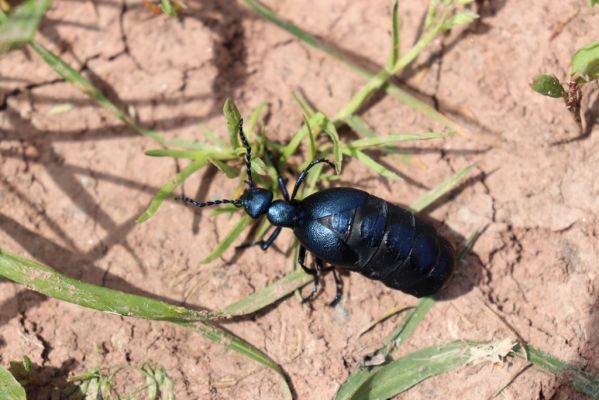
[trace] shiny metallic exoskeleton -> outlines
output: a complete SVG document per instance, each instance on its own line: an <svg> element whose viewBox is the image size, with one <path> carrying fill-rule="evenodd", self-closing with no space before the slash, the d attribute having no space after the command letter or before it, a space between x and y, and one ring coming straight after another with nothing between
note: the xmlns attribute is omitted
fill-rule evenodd
<svg viewBox="0 0 599 400"><path fill-rule="evenodd" d="M255 187L251 173L251 148L243 132L242 121L240 121L239 133L246 150L245 159L248 171L248 187L240 199L200 202L184 197L178 199L200 207L229 203L241 207L253 218L259 218L265 215L276 228L267 239L239 247L258 245L265 251L269 248L283 228L291 228L301 244L297 261L304 271L314 276L314 285L311 292L303 301L309 300L317 291L319 273L332 270L337 287L336 297L330 304L334 305L341 299L341 286L335 268L358 272L371 279L379 280L389 287L418 297L430 295L438 291L450 278L455 266L455 251L449 242L437 233L433 226L405 209L360 190L352 188L330 188L315 193L302 200L296 200L295 197L309 170L319 163L326 163L334 167L330 161L323 159L313 160L299 176L290 197L281 175L277 170L278 183L284 199L273 201L273 193L266 189ZM313 253L315 268L307 268L305 264L306 251ZM276 167L271 155L267 152L270 162ZM325 268L324 263L333 266Z"/></svg>

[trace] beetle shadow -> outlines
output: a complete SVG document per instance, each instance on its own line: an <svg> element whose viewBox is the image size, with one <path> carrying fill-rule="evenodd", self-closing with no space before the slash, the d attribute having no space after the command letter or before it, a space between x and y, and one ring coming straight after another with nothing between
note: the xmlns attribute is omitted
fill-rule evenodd
<svg viewBox="0 0 599 400"><path fill-rule="evenodd" d="M463 182L418 213L419 217L433 225L439 234L450 242L456 254L456 264L453 276L439 292L436 296L437 300L441 301L454 299L467 293L480 284L484 275L484 267L481 258L471 250L476 241L486 230L488 226L483 227L480 231L476 232L475 237L468 239L458 232L452 229L442 221L440 221L429 216L431 212L444 204L449 202L459 194L468 188L482 181L496 171L494 170L489 173L481 172L463 181ZM464 247L468 244L468 248Z"/></svg>
<svg viewBox="0 0 599 400"><path fill-rule="evenodd" d="M456 250L456 265L452 276L441 290L437 293L436 298L439 301L451 300L466 294L476 287L482 282L484 274L484 266L481 259L472 249L475 242L484 232L487 229L488 225L480 231L468 246L468 248L465 248L468 241L464 236L452 230L443 223L439 228L440 234L450 241Z"/></svg>

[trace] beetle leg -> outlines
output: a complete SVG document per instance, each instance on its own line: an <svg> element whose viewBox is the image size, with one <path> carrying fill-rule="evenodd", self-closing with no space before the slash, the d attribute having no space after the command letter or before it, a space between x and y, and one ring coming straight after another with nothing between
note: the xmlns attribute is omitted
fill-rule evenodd
<svg viewBox="0 0 599 400"><path fill-rule="evenodd" d="M260 246L260 248L264 251L266 251L272 244L276 239L280 233L282 229L282 227L277 227L273 233L265 240L261 240L254 242L246 243L236 246L236 249L243 249L255 246Z"/></svg>
<svg viewBox="0 0 599 400"><path fill-rule="evenodd" d="M330 307L334 307L338 304L342 297L342 287L343 287L341 279L340 279L335 268L332 268L332 271L335 282L336 287L336 291L335 298L329 304Z"/></svg>
<svg viewBox="0 0 599 400"><path fill-rule="evenodd" d="M286 186L280 173L277 165L274 160L272 153L271 153L265 145L265 152L277 175L277 179L279 187L282 193L285 200L288 201L290 200L288 192Z"/></svg>
<svg viewBox="0 0 599 400"><path fill-rule="evenodd" d="M308 295L302 299L301 304L308 302L314 296L318 289L319 278L318 277L318 269L310 269L305 266L305 262L306 248L300 245L300 249L298 255L298 263L304 272L313 276L314 282L313 287Z"/></svg>
<svg viewBox="0 0 599 400"><path fill-rule="evenodd" d="M263 242L260 246L263 251L266 251L272 244L276 239L280 233L282 229L282 227L277 227L267 240Z"/></svg>
<svg viewBox="0 0 599 400"><path fill-rule="evenodd" d="M338 304L341 299L342 295L342 282L337 273L336 269L333 267L328 267L324 268L323 265L322 260L316 258L316 267L319 272L327 272L332 271L335 283L336 289L335 297L329 304L330 307L334 307Z"/></svg>

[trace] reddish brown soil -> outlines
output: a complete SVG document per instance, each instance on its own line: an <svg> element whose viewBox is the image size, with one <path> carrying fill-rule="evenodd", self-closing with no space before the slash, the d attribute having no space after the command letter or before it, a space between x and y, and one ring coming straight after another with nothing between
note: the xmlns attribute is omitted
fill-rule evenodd
<svg viewBox="0 0 599 400"><path fill-rule="evenodd" d="M532 76L543 71L565 78L573 50L599 36L599 15L590 13L583 0L533 2L496 0L482 3L480 22L441 38L400 77L404 82L482 139L455 138L421 144L413 166L385 160L411 181L397 182L381 179L355 161L346 164L342 179L392 201L406 204L470 162L477 167L467 182L429 211L434 218L446 222L456 245L473 231L487 227L441 301L431 311L403 352L453 340L494 340L514 335L484 304L494 310L529 343L599 376L599 282L597 262L599 254L599 179L598 85L585 87L586 135L582 138L562 102L538 96L527 87ZM216 309L248 295L289 271L288 231L266 255L253 248L236 258L232 249L211 265L198 265L236 221L196 214L179 204L167 203L145 224L134 223L158 189L184 164L144 156L144 151L158 146L149 139L140 137L69 84L63 83L33 52L17 49L0 60L0 247L47 264L68 275L111 288ZM189 11L179 19L152 15L139 1L105 0L56 2L42 26L39 40L78 68L118 104L133 108L144 125L170 134L197 138L199 121L225 135L225 122L220 110L225 97L232 96L245 115L263 99L271 102L268 136L285 142L301 124L303 115L290 94L299 88L316 107L332 116L365 82L342 64L296 40L235 2L189 1ZM12 283L2 282L0 293L0 352L2 365L28 354L36 366L37 399L46 399L67 376L101 365L158 361L174 379L178 399L279 399L279 381L270 371L195 334L173 326L104 314L47 298ZM389 320L359 339L356 333L373 318L398 305L416 303L413 298L357 275L345 276L344 301L334 310L324 306L335 291L330 281L309 312L292 296L256 318L225 326L267 353L286 370L299 399L330 399L363 354L375 348L400 319ZM338 0L326 2L268 1L276 12L368 64L380 64L386 57L390 36L391 1L361 2ZM399 398L485 399L497 393L526 364L512 359L499 368L488 364L473 365L426 381ZM423 132L442 128L394 100L385 97L363 115L377 132ZM562 379L530 367L498 397L507 399L578 398ZM185 193L205 200L229 196L235 186L222 175L211 172L194 176L184 185ZM425 2L400 2L403 50L412 45L423 16ZM56 105L72 103L75 109L56 115L51 112ZM201 179L213 179L208 191Z"/></svg>

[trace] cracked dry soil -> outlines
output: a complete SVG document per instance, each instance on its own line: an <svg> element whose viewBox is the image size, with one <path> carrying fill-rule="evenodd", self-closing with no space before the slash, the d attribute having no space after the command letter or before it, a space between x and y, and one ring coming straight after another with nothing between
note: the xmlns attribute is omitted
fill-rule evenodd
<svg viewBox="0 0 599 400"><path fill-rule="evenodd" d="M481 20L441 38L399 78L426 100L476 134L478 141L459 137L413 145L414 163L404 165L385 158L407 180L400 182L382 179L353 161L345 165L342 180L393 202L407 204L468 163L477 163L471 178L427 212L444 223L455 245L477 229L486 228L444 295L427 316L403 352L453 340L492 340L514 335L485 305L494 310L531 344L599 376L598 194L599 134L596 122L599 111L598 85L585 88L586 137L579 139L576 125L561 103L537 96L527 85L539 71L564 77L572 51L599 36L599 18L579 0L532 2L497 0L478 3ZM23 48L0 59L0 244L5 249L40 261L72 277L132 293L216 309L260 289L289 270L289 231L281 235L274 251L249 250L240 255L231 250L209 266L198 265L235 221L195 213L178 204L166 203L148 223L134 223L158 189L182 166L172 160L146 158L144 151L157 146L148 139L141 138L70 85L63 82L29 50ZM39 40L81 71L115 103L134 111L145 126L189 138L197 137L199 121L224 134L223 100L231 95L245 115L263 99L271 102L268 136L287 141L303 120L290 92L300 88L316 107L332 115L360 88L364 81L338 62L300 43L235 2L189 1L189 11L179 19L153 15L138 1L103 0L56 2L41 27ZM158 361L175 381L177 399L279 399L279 383L272 372L182 329L170 325L103 314L50 299L8 282L0 282L0 357L3 365L28 355L35 364L33 399L52 399L68 376L101 365L122 364L139 365L146 360ZM415 299L354 274L344 277L343 305L333 310L324 306L335 290L330 281L308 311L293 296L251 319L225 326L271 356L287 371L299 399L330 399L362 356L375 348L399 320L390 319L358 339L357 332L373 318L400 304L413 304ZM346 0L297 2L266 2L277 12L369 66L385 60L389 42L391 1L355 2ZM491 397L526 365L521 360L509 360L499 368L488 364L469 366L424 382L398 398L484 399ZM443 128L394 100L383 97L363 115L376 132L432 132ZM530 367L498 396L507 399L572 399L580 396L559 378ZM226 197L234 187L222 174L209 170L186 181L184 193L202 199ZM424 2L400 2L403 50L412 44L422 21ZM73 104L71 111L55 114L56 105ZM117 382L122 392L131 383L124 379Z"/></svg>

